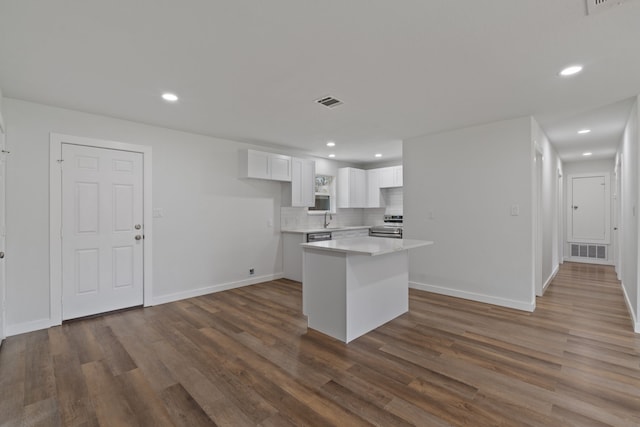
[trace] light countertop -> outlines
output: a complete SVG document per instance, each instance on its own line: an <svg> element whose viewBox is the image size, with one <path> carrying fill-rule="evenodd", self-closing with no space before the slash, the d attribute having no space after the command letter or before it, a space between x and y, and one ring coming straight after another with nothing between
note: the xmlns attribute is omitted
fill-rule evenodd
<svg viewBox="0 0 640 427"><path fill-rule="evenodd" d="M323 241L310 243L302 243L301 246L305 248L353 254L359 254L375 256L431 245L435 242L429 241L372 237L355 237L344 239Z"/></svg>
<svg viewBox="0 0 640 427"><path fill-rule="evenodd" d="M370 226L366 226L342 226L323 228L315 228L303 229L305 228L297 229L281 229L281 233L287 233L304 234L322 232L345 231L351 230L366 229L372 228Z"/></svg>

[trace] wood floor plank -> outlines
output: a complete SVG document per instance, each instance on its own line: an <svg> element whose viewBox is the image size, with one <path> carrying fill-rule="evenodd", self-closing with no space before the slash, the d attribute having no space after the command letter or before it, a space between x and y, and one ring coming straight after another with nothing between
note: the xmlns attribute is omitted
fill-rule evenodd
<svg viewBox="0 0 640 427"><path fill-rule="evenodd" d="M122 388L104 361L95 361L82 364L82 370L87 384L88 392L95 409L98 421L100 426L140 426L133 411L127 401L127 397Z"/></svg>
<svg viewBox="0 0 640 427"><path fill-rule="evenodd" d="M25 377L24 398L25 406L27 406L55 396L55 382L49 347L49 339L47 330L42 330L30 334L26 344L28 351L25 352Z"/></svg>
<svg viewBox="0 0 640 427"><path fill-rule="evenodd" d="M164 390L161 394L161 396L172 418L175 425L179 427L198 427L217 426L207 415L204 411L185 389L179 383Z"/></svg>
<svg viewBox="0 0 640 427"><path fill-rule="evenodd" d="M504 426L637 427L640 423L640 335L633 332L621 288L612 267L565 263L532 313L410 289L410 311L347 345L308 328L301 312L301 285L289 280L277 280L157 306L124 311L62 324L56 328L8 338L0 350L0 426L196 426L200 425L285 427L294 426Z"/></svg>
<svg viewBox="0 0 640 427"><path fill-rule="evenodd" d="M0 348L0 426L20 425L24 410L25 368L25 354L27 346L27 339L31 334L25 334L17 336L11 337L6 339Z"/></svg>
<svg viewBox="0 0 640 427"><path fill-rule="evenodd" d="M71 351L63 351L53 356L53 365L56 381L57 397L59 404L59 411L62 425L97 425L97 420L94 408L90 399L84 375L76 353Z"/></svg>

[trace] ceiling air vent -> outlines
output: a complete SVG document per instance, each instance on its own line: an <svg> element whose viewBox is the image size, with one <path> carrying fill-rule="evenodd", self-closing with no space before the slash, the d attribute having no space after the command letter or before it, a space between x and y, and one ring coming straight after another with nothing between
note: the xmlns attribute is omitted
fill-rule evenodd
<svg viewBox="0 0 640 427"><path fill-rule="evenodd" d="M335 98L328 96L316 100L316 102L328 108L333 108L342 104L342 101L339 100Z"/></svg>
<svg viewBox="0 0 640 427"><path fill-rule="evenodd" d="M614 6L621 4L629 0L587 0L587 11L589 15L600 12L604 11Z"/></svg>

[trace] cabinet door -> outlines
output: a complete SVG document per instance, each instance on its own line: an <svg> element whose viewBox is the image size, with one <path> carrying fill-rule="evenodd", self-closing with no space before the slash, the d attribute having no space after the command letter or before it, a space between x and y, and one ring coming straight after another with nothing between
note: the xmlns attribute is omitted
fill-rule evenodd
<svg viewBox="0 0 640 427"><path fill-rule="evenodd" d="M403 166L397 166L393 168L394 172L394 186L397 187L402 187L403 185Z"/></svg>
<svg viewBox="0 0 640 427"><path fill-rule="evenodd" d="M293 158L291 159L292 168L292 176L291 181L292 197L292 201L291 205L294 207L307 207L315 205L315 197L314 193L315 189L315 161Z"/></svg>
<svg viewBox="0 0 640 427"><path fill-rule="evenodd" d="M369 234L369 229L359 229L355 231L355 237L367 237Z"/></svg>
<svg viewBox="0 0 640 427"><path fill-rule="evenodd" d="M393 167L386 167L384 168L380 168L379 171L380 174L379 183L380 188L387 188L394 187L394 175L395 175Z"/></svg>
<svg viewBox="0 0 640 427"><path fill-rule="evenodd" d="M342 239L347 238L347 232L343 231L332 231L332 240L338 240Z"/></svg>
<svg viewBox="0 0 640 427"><path fill-rule="evenodd" d="M292 158L289 156L273 154L269 154L271 175L270 179L274 180L285 181L291 182L292 166Z"/></svg>
<svg viewBox="0 0 640 427"><path fill-rule="evenodd" d="M366 177L367 185L367 194L366 207L371 208L375 208L382 207L382 203L380 187L379 178L380 180L380 169L372 169L366 171L367 175Z"/></svg>
<svg viewBox="0 0 640 427"><path fill-rule="evenodd" d="M366 171L361 169L348 167L338 169L338 208L361 208L366 207L367 190L366 185Z"/></svg>
<svg viewBox="0 0 640 427"><path fill-rule="evenodd" d="M351 168L350 173L350 207L357 208L361 208L366 207L366 196L367 192L366 185L366 171L361 169Z"/></svg>
<svg viewBox="0 0 640 427"><path fill-rule="evenodd" d="M338 201L337 206L340 208L350 208L350 168L339 168L338 171L337 184L338 188L337 201Z"/></svg>
<svg viewBox="0 0 640 427"><path fill-rule="evenodd" d="M303 162L302 179L302 206L310 207L315 206L315 161L310 160L306 160Z"/></svg>
<svg viewBox="0 0 640 427"><path fill-rule="evenodd" d="M247 167L246 176L250 178L267 179L271 179L271 175L269 153L262 152L253 150L247 150Z"/></svg>

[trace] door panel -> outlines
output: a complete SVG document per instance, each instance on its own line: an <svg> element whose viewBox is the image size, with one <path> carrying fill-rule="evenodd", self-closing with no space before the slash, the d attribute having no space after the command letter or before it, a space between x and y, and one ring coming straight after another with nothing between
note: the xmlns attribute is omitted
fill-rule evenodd
<svg viewBox="0 0 640 427"><path fill-rule="evenodd" d="M587 177L573 178L572 184L573 188L572 223L573 239L600 241L605 240L607 227L606 218L605 180L604 176L596 176L592 177Z"/></svg>
<svg viewBox="0 0 640 427"><path fill-rule="evenodd" d="M143 212L143 183L142 154L123 151L67 144L62 144L63 167L62 172L62 236L63 320L139 305L143 304L143 251L144 245L142 224ZM141 224L140 229L136 229L136 224Z"/></svg>

